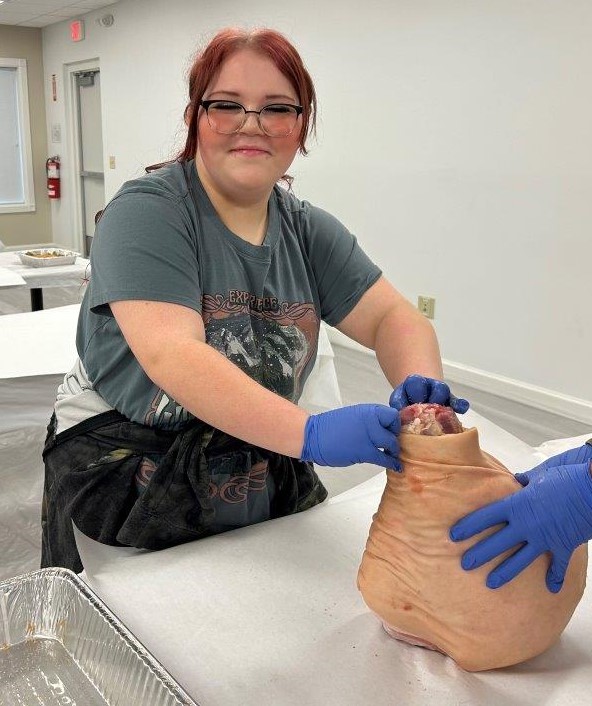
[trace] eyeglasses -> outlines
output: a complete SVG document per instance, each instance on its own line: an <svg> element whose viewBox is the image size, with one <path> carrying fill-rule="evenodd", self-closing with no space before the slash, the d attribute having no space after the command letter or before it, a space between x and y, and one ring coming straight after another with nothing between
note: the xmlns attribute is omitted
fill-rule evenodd
<svg viewBox="0 0 592 706"><path fill-rule="evenodd" d="M287 104L274 104L266 105L260 111L248 110L240 103L224 100L203 100L199 102L206 112L208 123L215 132L227 135L234 134L240 131L245 124L249 113L256 114L259 127L268 137L287 137L292 133L303 110L302 106Z"/></svg>

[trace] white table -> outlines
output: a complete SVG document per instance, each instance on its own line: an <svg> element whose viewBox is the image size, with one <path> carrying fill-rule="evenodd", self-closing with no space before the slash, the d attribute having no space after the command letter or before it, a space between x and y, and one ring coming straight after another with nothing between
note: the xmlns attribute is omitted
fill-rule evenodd
<svg viewBox="0 0 592 706"><path fill-rule="evenodd" d="M20 275L15 272L3 267L0 267L0 288L20 286L25 285L25 281Z"/></svg>
<svg viewBox="0 0 592 706"><path fill-rule="evenodd" d="M30 289L32 311L37 311L43 309L43 289L52 287L73 286L82 287L90 272L89 260L81 257L77 258L75 263L71 265L62 265L47 267L32 267L22 264L16 251L0 251L0 270L8 274L16 275L23 279L22 283L16 282L12 285L8 284L5 286L21 286ZM0 277L0 281L4 278Z"/></svg>
<svg viewBox="0 0 592 706"><path fill-rule="evenodd" d="M328 706L434 706L563 706L589 703L592 680L592 597L588 591L559 643L538 658L512 668L474 675L462 671L446 656L389 639L364 604L356 586L356 575L372 518L384 487L383 471L379 475L309 511L158 552L147 552L101 545L79 534L77 539L85 568L84 579L201 706ZM515 471L530 467L541 459L540 453L471 411L462 421L479 429L482 446Z"/></svg>

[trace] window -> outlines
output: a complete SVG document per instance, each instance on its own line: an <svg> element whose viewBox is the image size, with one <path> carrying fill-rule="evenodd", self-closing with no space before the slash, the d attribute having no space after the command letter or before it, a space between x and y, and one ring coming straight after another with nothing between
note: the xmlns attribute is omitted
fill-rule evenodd
<svg viewBox="0 0 592 706"><path fill-rule="evenodd" d="M35 207L28 98L26 60L20 59L0 58L0 114L2 118L2 128L0 132L0 214L34 211Z"/></svg>

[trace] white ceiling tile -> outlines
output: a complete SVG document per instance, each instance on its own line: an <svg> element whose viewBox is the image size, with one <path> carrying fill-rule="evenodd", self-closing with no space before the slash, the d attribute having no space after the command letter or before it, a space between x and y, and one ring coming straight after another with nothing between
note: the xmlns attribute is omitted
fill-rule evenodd
<svg viewBox="0 0 592 706"><path fill-rule="evenodd" d="M48 25L47 20L43 19L33 19L19 23L19 26L32 27L40 28Z"/></svg>
<svg viewBox="0 0 592 706"><path fill-rule="evenodd" d="M70 10L67 8L63 8L63 9L51 11L44 14L43 17L54 18L66 18L71 17L77 14L77 10Z"/></svg>
<svg viewBox="0 0 592 706"><path fill-rule="evenodd" d="M95 0L77 0L73 3L78 7L83 7L89 9L98 9L110 3L102 2Z"/></svg>
<svg viewBox="0 0 592 706"><path fill-rule="evenodd" d="M12 25L43 26L85 14L94 9L98 9L114 4L115 0L77 0L73 2L66 0L9 0L0 6L0 24Z"/></svg>
<svg viewBox="0 0 592 706"><path fill-rule="evenodd" d="M7 11L23 13L28 13L30 14L34 12L38 14L43 14L51 10L52 8L47 9L47 6L39 3L13 3L15 4L0 5L0 11Z"/></svg>
<svg viewBox="0 0 592 706"><path fill-rule="evenodd" d="M63 6L64 2L61 0L13 0L13 2L7 3L3 6L19 9L38 9L45 10L46 12L56 7Z"/></svg>
<svg viewBox="0 0 592 706"><path fill-rule="evenodd" d="M47 3L48 7L56 9L62 9L74 3L64 0L43 0L43 2ZM25 0L23 1L39 2L39 0Z"/></svg>
<svg viewBox="0 0 592 706"><path fill-rule="evenodd" d="M13 10L5 10L0 7L0 23L10 24L16 22L23 20L29 19L34 16L33 13Z"/></svg>
<svg viewBox="0 0 592 706"><path fill-rule="evenodd" d="M41 8L45 10L52 10L56 7L61 7L64 3L59 0L20 0L17 2L13 2L9 5L12 7L17 7L20 9L31 8L31 7L37 10Z"/></svg>
<svg viewBox="0 0 592 706"><path fill-rule="evenodd" d="M69 18L50 16L52 15L47 15L43 16L43 18L45 20L45 24L42 26L48 26L52 24L56 24L57 23L66 21Z"/></svg>

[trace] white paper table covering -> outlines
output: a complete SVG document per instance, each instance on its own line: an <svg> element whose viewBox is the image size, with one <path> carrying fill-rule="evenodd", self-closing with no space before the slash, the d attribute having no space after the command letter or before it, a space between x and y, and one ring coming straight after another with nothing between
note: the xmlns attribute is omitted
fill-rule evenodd
<svg viewBox="0 0 592 706"><path fill-rule="evenodd" d="M359 705L518 706L563 706L589 703L592 684L592 600L588 591L559 643L540 657L512 668L479 674L464 673L447 657L390 639L365 606L356 587L356 574L373 514L377 508L384 484L382 474L310 511L158 552L147 552L101 545L77 533L85 570L83 578L202 706L244 706ZM482 447L501 459L514 471L532 466L538 459L532 449L472 411L464 426L475 423L480 430Z"/></svg>
<svg viewBox="0 0 592 706"><path fill-rule="evenodd" d="M73 366L77 356L75 341L77 323L80 304L73 305L38 311L0 316L0 340L3 344L0 348L0 380L18 377L65 373Z"/></svg>
<svg viewBox="0 0 592 706"><path fill-rule="evenodd" d="M23 286L26 284L24 279L16 272L12 270L5 267L0 266L0 287L6 287Z"/></svg>
<svg viewBox="0 0 592 706"><path fill-rule="evenodd" d="M556 455L568 450L582 446L592 437L592 428L589 433L575 437L555 439L547 441L535 448L535 452L545 458L548 458Z"/></svg>

